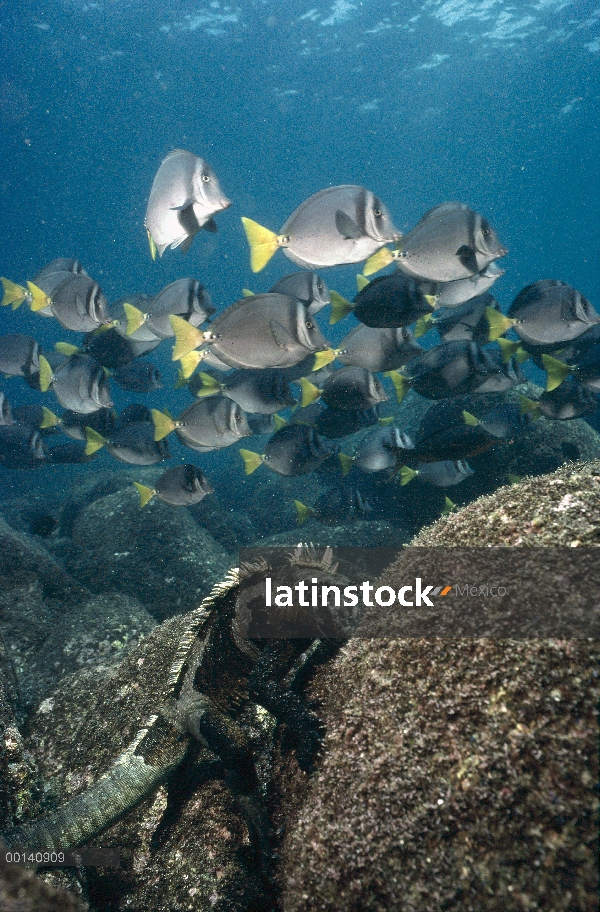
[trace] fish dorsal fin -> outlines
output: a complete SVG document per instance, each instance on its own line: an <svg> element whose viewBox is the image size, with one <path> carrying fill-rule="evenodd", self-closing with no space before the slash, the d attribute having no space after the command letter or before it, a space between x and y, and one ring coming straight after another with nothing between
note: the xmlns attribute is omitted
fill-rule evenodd
<svg viewBox="0 0 600 912"><path fill-rule="evenodd" d="M346 213L338 209L335 214L335 224L338 231L341 235L347 239L357 239L363 236L364 233L352 218Z"/></svg>
<svg viewBox="0 0 600 912"><path fill-rule="evenodd" d="M218 232L218 227L216 222L212 216L202 225L202 229L214 234Z"/></svg>
<svg viewBox="0 0 600 912"><path fill-rule="evenodd" d="M279 347L285 350L290 350L296 347L297 343L291 335L282 324L275 320L271 320L269 324L274 339Z"/></svg>

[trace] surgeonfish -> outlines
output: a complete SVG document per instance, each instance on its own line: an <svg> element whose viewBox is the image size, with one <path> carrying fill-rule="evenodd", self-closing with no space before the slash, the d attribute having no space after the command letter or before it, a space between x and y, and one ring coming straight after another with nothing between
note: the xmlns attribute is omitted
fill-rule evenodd
<svg viewBox="0 0 600 912"><path fill-rule="evenodd" d="M395 259L399 270L416 279L438 282L448 282L468 278L482 272L491 262L506 255L508 251L500 242L495 231L488 221L465 204L458 202L447 202L439 205L426 212L417 225L400 240L395 251L384 250L377 254L365 265L364 274L369 275Z"/></svg>
<svg viewBox="0 0 600 912"><path fill-rule="evenodd" d="M405 327L387 328L374 328L361 324L350 331L341 341L336 350L336 358L346 366L360 367L371 372L383 372L398 369L414 357L423 352L423 348L417 343L409 329Z"/></svg>
<svg viewBox="0 0 600 912"><path fill-rule="evenodd" d="M66 359L55 371L44 356L40 356L40 388L43 393L51 387L58 400L63 407L85 415L101 408L110 408L113 404L111 397L108 379L102 366L90 356L78 354Z"/></svg>
<svg viewBox="0 0 600 912"><path fill-rule="evenodd" d="M278 474L288 476L307 474L313 471L328 458L337 452L337 446L326 444L312 428L297 424L289 424L277 431L268 441L262 455L245 449L239 451L244 463L246 474L251 474L263 463Z"/></svg>
<svg viewBox="0 0 600 912"><path fill-rule="evenodd" d="M447 487L457 485L473 474L473 470L464 459L454 461L448 460L419 464L415 470L406 466L401 468L399 474L401 485L405 485L416 476L436 487Z"/></svg>
<svg viewBox="0 0 600 912"><path fill-rule="evenodd" d="M134 482L140 496L140 507L145 506L153 496L172 506L186 506L198 503L215 490L198 467L191 464L185 464L176 466L164 472L157 481L153 488Z"/></svg>
<svg viewBox="0 0 600 912"><path fill-rule="evenodd" d="M144 325L153 336L159 339L172 338L174 333L168 318L172 315L177 315L186 320L193 326L198 326L207 320L215 311L210 295L199 281L189 278L183 278L169 284L156 295L144 302L144 312L129 301L123 304L127 320L127 335L131 336Z"/></svg>
<svg viewBox="0 0 600 912"><path fill-rule="evenodd" d="M176 316L170 317L175 333L176 343L173 354L174 361L200 345L208 345L211 352L232 368L283 368L295 365L311 353L328 350L328 345L313 317L309 315L304 304L291 296L267 293L241 299L230 306L213 320L207 332L202 332Z"/></svg>
<svg viewBox="0 0 600 912"><path fill-rule="evenodd" d="M331 302L329 288L320 276L316 272L303 270L304 271L289 274L278 280L270 290L270 293L278 293L292 296L304 303L310 314L316 314Z"/></svg>
<svg viewBox="0 0 600 912"><path fill-rule="evenodd" d="M152 258L155 259L157 253L161 257L166 249L180 247L183 253L187 252L196 233L202 228L209 231L217 231L213 218L215 214L228 208L232 203L223 193L216 175L207 162L191 152L175 148L162 161L153 181L145 217L145 225L148 236Z"/></svg>
<svg viewBox="0 0 600 912"><path fill-rule="evenodd" d="M387 207L370 191L356 185L340 185L318 191L299 206L286 221L278 234L247 218L242 218L251 253L251 270L256 273L264 268L279 247L294 264L309 270L339 265L362 262L386 243L398 240L402 236L394 226Z"/></svg>
<svg viewBox="0 0 600 912"><path fill-rule="evenodd" d="M0 335L0 372L8 376L19 376L28 377L39 372L39 363L40 347L36 340L31 337L21 334Z"/></svg>
<svg viewBox="0 0 600 912"><path fill-rule="evenodd" d="M112 457L127 464L140 465L152 465L170 458L170 451L166 440L155 441L154 430L154 424L150 421L129 422L126 426L114 430L106 437L88 426L86 430L86 454L91 455L104 446Z"/></svg>
<svg viewBox="0 0 600 912"><path fill-rule="evenodd" d="M321 389L304 378L301 380L302 394L302 406L307 405L319 398L329 406L339 410L363 410L371 408L381 402L387 401L389 397L385 391L382 383L376 375L360 367L343 367L333 372L325 381Z"/></svg>
<svg viewBox="0 0 600 912"><path fill-rule="evenodd" d="M159 441L173 430L184 445L199 452L207 452L229 446L238 441L240 437L252 435L243 411L238 404L220 395L214 397L198 400L183 411L177 419L172 419L169 415L153 409L152 414L155 429L154 438Z"/></svg>
<svg viewBox="0 0 600 912"><path fill-rule="evenodd" d="M296 404L296 400L292 394L288 383L281 371L266 369L262 370L240 370L232 372L221 382L208 373L200 372L199 376L201 384L196 395L200 397L220 393L238 403L245 412L264 414L271 414Z"/></svg>

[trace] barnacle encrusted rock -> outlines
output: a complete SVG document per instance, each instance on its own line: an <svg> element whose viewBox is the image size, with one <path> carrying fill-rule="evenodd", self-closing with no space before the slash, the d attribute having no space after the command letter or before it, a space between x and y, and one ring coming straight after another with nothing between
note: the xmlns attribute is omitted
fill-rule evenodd
<svg viewBox="0 0 600 912"><path fill-rule="evenodd" d="M283 765L279 776L287 785L288 828L281 873L284 912L376 912L454 909L466 912L544 908L590 912L597 907L598 662L600 651L595 640L391 639L352 640L328 667L317 672L311 688L327 729L321 768L310 782L290 781L290 771ZM600 544L600 463L573 466L502 489L424 530L412 544L430 547L447 546ZM380 581L393 587L396 580L392 566Z"/></svg>

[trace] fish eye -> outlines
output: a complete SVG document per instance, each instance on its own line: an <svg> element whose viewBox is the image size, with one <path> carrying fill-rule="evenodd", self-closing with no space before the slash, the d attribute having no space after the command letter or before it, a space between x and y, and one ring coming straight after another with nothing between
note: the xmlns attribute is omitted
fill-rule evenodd
<svg viewBox="0 0 600 912"><path fill-rule="evenodd" d="M323 290L323 286L322 283L317 283L317 289L318 291L322 291Z"/></svg>
<svg viewBox="0 0 600 912"><path fill-rule="evenodd" d="M483 228L482 230L482 234L485 236L489 236L491 234L491 230L488 228Z"/></svg>
<svg viewBox="0 0 600 912"><path fill-rule="evenodd" d="M202 175L202 181L204 182L208 182L210 181L210 177L208 174L204 173Z"/></svg>
<svg viewBox="0 0 600 912"><path fill-rule="evenodd" d="M306 328L308 329L312 329L314 325L311 320L307 320L305 323Z"/></svg>
<svg viewBox="0 0 600 912"><path fill-rule="evenodd" d="M375 208L373 211L374 216L377 218L381 217L382 216L382 212L380 208Z"/></svg>

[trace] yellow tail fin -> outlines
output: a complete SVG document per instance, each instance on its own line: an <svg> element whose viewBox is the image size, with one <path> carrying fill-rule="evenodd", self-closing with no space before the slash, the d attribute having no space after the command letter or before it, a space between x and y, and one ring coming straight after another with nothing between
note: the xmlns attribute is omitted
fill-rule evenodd
<svg viewBox="0 0 600 912"><path fill-rule="evenodd" d="M92 455L104 446L106 442L106 439L96 431L91 428L86 426L85 429L86 440L85 455Z"/></svg>
<svg viewBox="0 0 600 912"><path fill-rule="evenodd" d="M378 425L383 427L391 425L394 423L394 417L392 416L387 416L389 417L379 418L378 421Z"/></svg>
<svg viewBox="0 0 600 912"><path fill-rule="evenodd" d="M366 276L362 274L357 274L356 278L357 288L359 292L363 290L370 283Z"/></svg>
<svg viewBox="0 0 600 912"><path fill-rule="evenodd" d="M346 299L331 289L330 293L331 311L329 321L330 325L333 325L343 318L352 311L353 305Z"/></svg>
<svg viewBox="0 0 600 912"><path fill-rule="evenodd" d="M251 266L252 272L259 272L265 267L276 251L280 243L277 235L273 232L250 219L243 217L241 218L250 248Z"/></svg>
<svg viewBox="0 0 600 912"><path fill-rule="evenodd" d="M51 299L37 286L28 280L27 284L31 298L30 303L30 307L33 312L36 312L49 306Z"/></svg>
<svg viewBox="0 0 600 912"><path fill-rule="evenodd" d="M398 403L401 403L410 387L409 382L400 374L396 370L383 373L385 376L390 378L394 386Z"/></svg>
<svg viewBox="0 0 600 912"><path fill-rule="evenodd" d="M128 336L132 335L136 330L143 326L146 320L146 315L134 306L124 302L123 309L125 313L127 323L126 334Z"/></svg>
<svg viewBox="0 0 600 912"><path fill-rule="evenodd" d="M393 262L394 258L393 253L387 247L383 247L369 258L366 262L363 269L363 274L365 277L373 274L381 270Z"/></svg>
<svg viewBox="0 0 600 912"><path fill-rule="evenodd" d="M64 342L57 342L54 346L55 351L60 354L64 355L68 357L78 353L80 350L78 347L70 343Z"/></svg>
<svg viewBox="0 0 600 912"><path fill-rule="evenodd" d="M0 279L2 284L4 293L2 301L2 306L12 305L13 309L16 309L28 296L28 290L6 278L2 277Z"/></svg>
<svg viewBox="0 0 600 912"><path fill-rule="evenodd" d="M175 344L172 356L172 360L180 360L205 342L205 334L184 319L176 315L170 315L169 321L175 336Z"/></svg>
<svg viewBox="0 0 600 912"><path fill-rule="evenodd" d="M43 419L39 426L41 430L42 429L53 427L59 424L60 420L56 414L49 409L42 405L43 415Z"/></svg>
<svg viewBox="0 0 600 912"><path fill-rule="evenodd" d="M274 426L276 431L287 425L289 423L283 417L276 413L274 413L273 416Z"/></svg>
<svg viewBox="0 0 600 912"><path fill-rule="evenodd" d="M340 463L342 470L342 477L346 477L349 473L352 467L353 463L353 458L345 454L340 452L338 455L338 459Z"/></svg>
<svg viewBox="0 0 600 912"><path fill-rule="evenodd" d="M311 370L316 371L330 363L336 358L336 351L330 348L329 348L315 354L315 358L313 366Z"/></svg>
<svg viewBox="0 0 600 912"><path fill-rule="evenodd" d="M518 322L505 316L494 308L486 307L485 312L489 327L488 341L496 341Z"/></svg>
<svg viewBox="0 0 600 912"><path fill-rule="evenodd" d="M404 486L410 482L418 473L417 471L407 466L402 466L399 472L400 485Z"/></svg>
<svg viewBox="0 0 600 912"><path fill-rule="evenodd" d="M572 368L563 362L544 353L541 358L544 368L547 373L546 391L549 392L558 387L572 372Z"/></svg>
<svg viewBox="0 0 600 912"><path fill-rule="evenodd" d="M502 354L502 361L505 365L514 356L520 348L519 342L511 341L500 337L496 340L500 347Z"/></svg>
<svg viewBox="0 0 600 912"><path fill-rule="evenodd" d="M246 475L250 475L261 465L263 460L260 454L258 453L240 448L239 453L243 460Z"/></svg>
<svg viewBox="0 0 600 912"><path fill-rule="evenodd" d="M206 351L199 351L193 350L179 359L181 367L180 373L183 381L184 381L182 385L190 378L198 366L202 361L206 355Z"/></svg>
<svg viewBox="0 0 600 912"><path fill-rule="evenodd" d="M419 338L427 333L431 329L433 325L431 321L433 315L429 314L425 314L417 320L415 327L414 334L414 338Z"/></svg>
<svg viewBox="0 0 600 912"><path fill-rule="evenodd" d="M463 410L462 414L465 424L469 426L479 426L480 422L478 418L471 413Z"/></svg>
<svg viewBox="0 0 600 912"><path fill-rule="evenodd" d="M249 297L254 296L254 292L246 288L242 288L242 296L245 297Z"/></svg>
<svg viewBox="0 0 600 912"><path fill-rule="evenodd" d="M302 395L301 396L301 408L305 408L317 399L321 394L321 390L305 378L301 378L300 383Z"/></svg>
<svg viewBox="0 0 600 912"><path fill-rule="evenodd" d="M297 515L297 525L303 525L314 512L314 509L305 505L301 502L297 500L294 500L294 505L296 509Z"/></svg>
<svg viewBox="0 0 600 912"><path fill-rule="evenodd" d="M202 380L202 384L196 395L199 397L204 397L213 395L221 391L223 385L211 375L201 371L199 375Z"/></svg>
<svg viewBox="0 0 600 912"><path fill-rule="evenodd" d="M154 440L157 442L164 438L176 428L176 424L170 416L156 409L151 410L153 424L155 428L154 435Z"/></svg>
<svg viewBox="0 0 600 912"><path fill-rule="evenodd" d="M508 476L508 480L511 485L517 484L522 480L522 476L517 475L512 473L508 473L507 478Z"/></svg>
<svg viewBox="0 0 600 912"><path fill-rule="evenodd" d="M519 395L520 409L521 414L531 413L535 420L540 417L540 410L537 402L523 395Z"/></svg>
<svg viewBox="0 0 600 912"><path fill-rule="evenodd" d="M39 378L41 392L46 392L49 388L54 378L51 366L47 360L42 354L39 358L40 371Z"/></svg>
<svg viewBox="0 0 600 912"><path fill-rule="evenodd" d="M158 252L156 244L147 228L147 233L150 251L153 262L156 260L157 252Z"/></svg>
<svg viewBox="0 0 600 912"><path fill-rule="evenodd" d="M441 512L442 517L450 513L456 508L456 504L450 500L450 498L446 496L445 499L445 503L444 507Z"/></svg>
<svg viewBox="0 0 600 912"><path fill-rule="evenodd" d="M133 483L138 491L140 498L140 509L144 507L148 503L150 499L156 495L156 491L140 483L134 481Z"/></svg>

